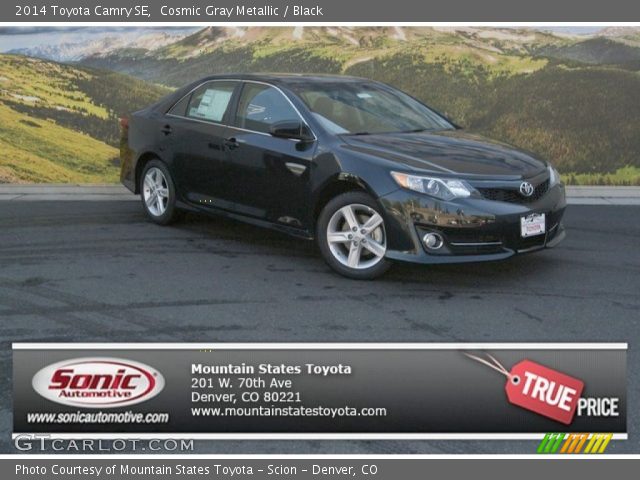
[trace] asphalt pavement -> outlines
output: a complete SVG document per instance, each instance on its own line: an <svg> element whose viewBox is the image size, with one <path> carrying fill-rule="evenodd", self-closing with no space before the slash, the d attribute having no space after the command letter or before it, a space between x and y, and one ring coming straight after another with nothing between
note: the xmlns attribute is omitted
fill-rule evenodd
<svg viewBox="0 0 640 480"><path fill-rule="evenodd" d="M359 282L338 277L323 262L314 244L229 220L191 215L182 223L169 227L156 226L146 219L138 202L33 200L0 202L0 357L5 367L0 372L0 452L10 452L11 413L10 342L182 342L341 341L364 342L519 342L606 341L630 343L628 365L630 405L628 415L629 441L613 443L608 452L640 452L640 416L638 410L640 387L638 340L640 333L640 210L637 206L572 205L566 213L567 240L557 248L496 263L443 266L396 265L384 278L373 282ZM256 441L234 442L197 442L198 451L212 453L533 453L536 442L356 441Z"/></svg>
<svg viewBox="0 0 640 480"><path fill-rule="evenodd" d="M136 201L136 197L123 186L119 184L99 184L95 185L81 184L0 184L0 201L111 201ZM640 205L640 187L634 186L566 186L569 204L592 205Z"/></svg>

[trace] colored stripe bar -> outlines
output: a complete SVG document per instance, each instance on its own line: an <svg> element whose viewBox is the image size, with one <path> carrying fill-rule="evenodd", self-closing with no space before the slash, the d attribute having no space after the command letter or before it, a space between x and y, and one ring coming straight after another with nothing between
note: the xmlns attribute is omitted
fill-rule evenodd
<svg viewBox="0 0 640 480"><path fill-rule="evenodd" d="M542 440L537 449L537 454L552 454L556 453L563 454L600 454L604 453L608 445L613 438L613 433L570 433L566 434L562 433L547 433Z"/></svg>

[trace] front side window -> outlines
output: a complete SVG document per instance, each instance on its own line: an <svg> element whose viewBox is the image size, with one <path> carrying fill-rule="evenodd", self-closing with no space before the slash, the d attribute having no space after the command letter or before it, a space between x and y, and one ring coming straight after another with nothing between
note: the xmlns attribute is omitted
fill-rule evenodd
<svg viewBox="0 0 640 480"><path fill-rule="evenodd" d="M329 131L336 134L348 134L391 133L450 129L454 128L448 121L430 109L400 91L384 88L372 83L360 82L327 82L319 84L302 84L291 87L306 104L316 119Z"/></svg>
<svg viewBox="0 0 640 480"><path fill-rule="evenodd" d="M227 110L234 90L236 85L235 82L210 82L198 88L192 95L187 110L187 116L191 118L220 123L222 121Z"/></svg>
<svg viewBox="0 0 640 480"><path fill-rule="evenodd" d="M273 87L266 85L250 83L246 83L243 89L238 106L236 123L238 127L246 129L265 133L269 133L271 126L277 122L286 121L295 121L300 122L300 118L296 111L282 93Z"/></svg>

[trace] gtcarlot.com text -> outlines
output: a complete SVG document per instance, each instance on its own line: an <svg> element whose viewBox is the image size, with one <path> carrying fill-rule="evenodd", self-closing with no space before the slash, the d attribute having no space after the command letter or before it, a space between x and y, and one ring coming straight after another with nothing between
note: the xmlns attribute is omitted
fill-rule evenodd
<svg viewBox="0 0 640 480"><path fill-rule="evenodd" d="M14 436L14 447L20 451L59 452L101 452L105 453L114 452L185 452L194 450L194 440L186 439L137 439L133 438L119 439L69 439L53 438L49 435L43 434L22 434Z"/></svg>

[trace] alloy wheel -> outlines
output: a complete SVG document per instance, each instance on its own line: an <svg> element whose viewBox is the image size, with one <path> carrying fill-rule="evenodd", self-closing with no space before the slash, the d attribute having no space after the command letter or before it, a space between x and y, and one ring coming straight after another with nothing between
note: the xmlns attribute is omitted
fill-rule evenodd
<svg viewBox="0 0 640 480"><path fill-rule="evenodd" d="M167 179L162 171L156 167L152 167L146 173L143 184L143 196L147 208L152 215L158 217L163 215L167 210L169 199L169 191Z"/></svg>
<svg viewBox="0 0 640 480"><path fill-rule="evenodd" d="M377 264L383 259L386 252L386 236L383 219L379 213L369 206L361 204L349 204L338 209L332 216L327 227L327 241L331 252L335 259L345 266L355 269L363 269L370 268Z"/></svg>

